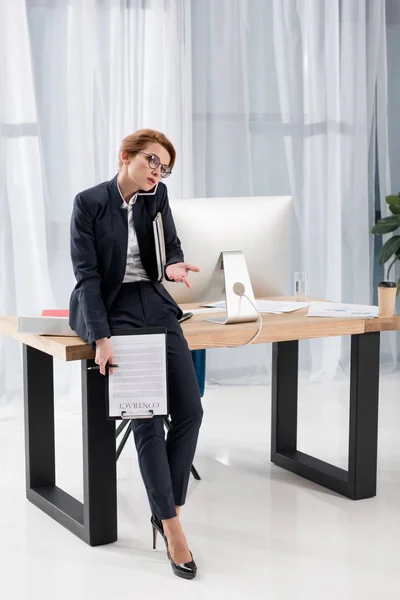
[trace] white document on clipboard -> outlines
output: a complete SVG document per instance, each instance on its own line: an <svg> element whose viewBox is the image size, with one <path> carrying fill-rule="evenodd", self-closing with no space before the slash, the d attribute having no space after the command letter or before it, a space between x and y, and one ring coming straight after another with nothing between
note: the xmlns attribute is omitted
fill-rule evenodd
<svg viewBox="0 0 400 600"><path fill-rule="evenodd" d="M127 334L113 335L110 339L113 347L115 363L119 365L114 374L108 376L108 403L109 417L119 419L150 418L157 415L168 415L166 333L138 333L134 335Z"/></svg>

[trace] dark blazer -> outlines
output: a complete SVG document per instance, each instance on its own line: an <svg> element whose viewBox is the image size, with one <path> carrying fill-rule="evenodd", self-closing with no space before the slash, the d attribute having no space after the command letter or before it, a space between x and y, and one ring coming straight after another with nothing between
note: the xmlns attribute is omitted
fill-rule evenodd
<svg viewBox="0 0 400 600"><path fill-rule="evenodd" d="M122 207L122 199L117 186L117 175L111 181L100 184L78 194L74 201L70 231L71 255L73 267L77 283L71 295L69 311L69 319L70 325L82 339L92 344L95 340L110 336L110 332L107 314L120 289L125 273L127 254L128 231L127 212ZM139 196L133 206L133 217L143 266L158 293L176 308L178 318L182 317L182 312L162 284L157 282L157 266L152 223L158 212L162 213L166 251L166 266L174 263L183 262L184 258L169 205L166 185L160 182L154 196Z"/></svg>

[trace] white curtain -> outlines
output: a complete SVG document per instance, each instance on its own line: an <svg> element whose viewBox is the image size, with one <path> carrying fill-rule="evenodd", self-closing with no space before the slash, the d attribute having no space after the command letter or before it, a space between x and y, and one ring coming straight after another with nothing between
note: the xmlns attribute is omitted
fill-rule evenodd
<svg viewBox="0 0 400 600"><path fill-rule="evenodd" d="M43 2L28 0L29 27L39 115L39 126L52 250L51 273L59 304L66 304L73 285L68 246L68 225L73 199L77 192L113 177L117 170L117 155L122 138L143 126L161 130L175 142L179 158L174 173L168 183L171 195L191 197L192 193L191 146L191 87L190 40L185 39L190 27L190 4L182 0L85 0L62 0Z"/></svg>
<svg viewBox="0 0 400 600"><path fill-rule="evenodd" d="M66 307L74 282L69 256L69 221L73 198L78 191L112 177L116 171L118 146L123 137L141 127L159 128L175 142L179 160L168 184L171 197L293 194L295 215L288 292L292 291L293 271L301 270L309 273L309 293L318 297L360 302L372 301L373 243L369 233L374 217L374 173L378 167L382 208L389 183L387 152L385 14L383 0L84 0L0 0L0 277L0 314L38 313L45 307ZM211 382L262 383L269 377L270 345L208 352L208 377ZM330 378L348 364L348 342L338 338L301 344L301 365L315 378ZM0 342L0 398L8 390L20 390L20 364L18 344ZM396 363L395 336L383 340L394 367Z"/></svg>
<svg viewBox="0 0 400 600"><path fill-rule="evenodd" d="M386 96L385 9L383 0L250 0L242 1L194 2L198 25L193 34L194 63L197 73L194 83L194 154L198 153L195 187L197 195L293 194L295 221L293 236L291 274L287 291L291 294L293 271L307 271L309 278L309 293L315 297L362 303L372 303L373 245L370 230L374 222L376 149L376 137L381 170L387 165L386 124ZM209 351L209 381L236 383L261 382L268 377L268 347ZM330 380L348 366L349 341L340 338L301 343L301 365L316 379ZM381 176L380 196L385 197L387 179Z"/></svg>
<svg viewBox="0 0 400 600"><path fill-rule="evenodd" d="M11 4L5 0L1 0L0 7L0 129L1 133L0 162L0 315L34 313L53 303L49 272L48 250L46 242L46 209L44 199L44 183L39 144L37 114L34 93L25 2L17 0ZM0 398L4 398L5 392L19 389L21 371L20 350L15 343L6 342L3 337L0 341Z"/></svg>
<svg viewBox="0 0 400 600"><path fill-rule="evenodd" d="M0 315L40 313L45 307L67 308L74 281L69 254L69 222L73 199L77 192L113 177L117 170L117 155L122 137L140 128L149 127L161 130L175 143L179 159L168 183L170 195L192 197L192 134L191 3L184 0L23 0L0 0L0 115L1 137L0 174ZM11 396L5 392L20 391L21 371L18 345L0 338L0 396L3 402ZM71 374L71 369L62 371L63 382L68 384Z"/></svg>
<svg viewBox="0 0 400 600"><path fill-rule="evenodd" d="M386 38L387 44L382 47L379 59L378 71L376 128L380 153L378 163L379 185L379 204L382 217L391 215L385 200L386 195L400 192L400 86L400 4L395 0L386 0ZM398 364L400 344L400 332L387 332L381 334L383 355L383 360L389 369L393 370ZM400 278L400 269L397 262L394 268L396 278ZM398 297L397 302L397 315L400 310L400 301ZM383 275L383 268L380 274Z"/></svg>

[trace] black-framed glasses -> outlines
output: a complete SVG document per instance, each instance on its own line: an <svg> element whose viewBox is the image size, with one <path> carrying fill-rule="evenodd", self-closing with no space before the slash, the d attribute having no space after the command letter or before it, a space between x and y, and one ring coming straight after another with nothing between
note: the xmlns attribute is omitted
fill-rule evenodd
<svg viewBox="0 0 400 600"><path fill-rule="evenodd" d="M145 155L148 159L148 163L150 168L153 169L157 169L161 164L161 176L162 178L166 178L170 175L172 171L170 167L168 165L162 164L158 156L157 156L153 154L146 153L142 151L138 151L139 154Z"/></svg>

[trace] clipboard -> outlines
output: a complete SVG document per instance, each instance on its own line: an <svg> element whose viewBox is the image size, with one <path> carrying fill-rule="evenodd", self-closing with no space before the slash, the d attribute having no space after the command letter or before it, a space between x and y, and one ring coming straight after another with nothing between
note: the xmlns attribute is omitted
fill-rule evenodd
<svg viewBox="0 0 400 600"><path fill-rule="evenodd" d="M154 236L156 257L158 277L158 282L161 283L164 278L164 271L166 263L166 253L164 232L162 216L159 211L153 221L153 232Z"/></svg>
<svg viewBox="0 0 400 600"><path fill-rule="evenodd" d="M110 341L113 345L115 360L119 366L112 376L106 370L106 403L107 419L114 420L130 420L138 418L151 418L155 416L164 416L169 414L167 366L167 353L166 328L159 327L155 328L144 328L112 329ZM153 343L152 336L157 336Z"/></svg>

